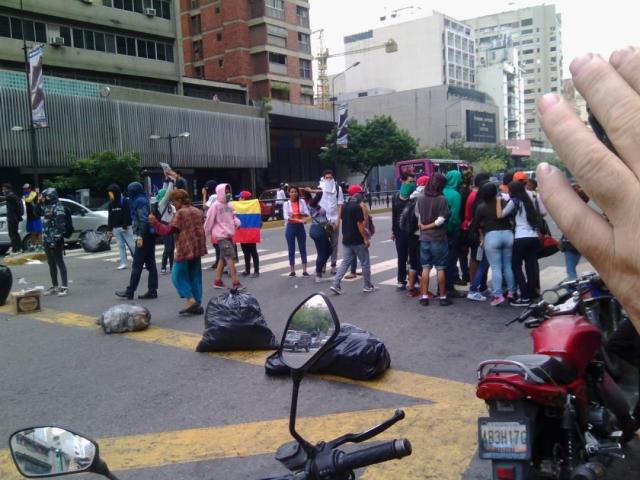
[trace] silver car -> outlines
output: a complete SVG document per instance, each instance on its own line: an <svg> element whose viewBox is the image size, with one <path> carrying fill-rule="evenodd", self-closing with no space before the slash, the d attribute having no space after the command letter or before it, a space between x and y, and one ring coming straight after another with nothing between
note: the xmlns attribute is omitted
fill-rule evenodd
<svg viewBox="0 0 640 480"><path fill-rule="evenodd" d="M65 243L69 244L77 242L80 235L83 231L90 230L103 232L108 230L108 212L105 210L94 211L72 200L62 198L60 200L64 206L70 210L73 220L74 232L70 239L65 239ZM0 205L0 254L6 252L11 246L6 218L6 205L4 201ZM26 231L26 213L20 223L18 231L21 239L23 249L29 249L32 247L30 235Z"/></svg>

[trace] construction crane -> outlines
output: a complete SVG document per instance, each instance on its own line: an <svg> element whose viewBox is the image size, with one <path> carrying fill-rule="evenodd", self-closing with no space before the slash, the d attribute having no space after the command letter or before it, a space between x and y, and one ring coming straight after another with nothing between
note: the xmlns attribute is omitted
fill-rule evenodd
<svg viewBox="0 0 640 480"><path fill-rule="evenodd" d="M397 41L390 39L385 43L354 50L331 54L324 44L324 30L321 29L314 32L319 34L319 52L314 58L318 63L318 83L316 93L316 106L323 109L328 110L332 108L329 89L329 80L327 70L328 59L353 54L361 53L384 48L387 53L395 53L398 49Z"/></svg>

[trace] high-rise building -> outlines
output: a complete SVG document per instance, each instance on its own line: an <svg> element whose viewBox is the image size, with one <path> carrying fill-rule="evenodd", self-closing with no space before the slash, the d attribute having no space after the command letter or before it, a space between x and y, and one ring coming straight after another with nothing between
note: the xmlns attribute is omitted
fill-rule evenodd
<svg viewBox="0 0 640 480"><path fill-rule="evenodd" d="M301 104L313 104L313 86L309 15L309 3L305 0L181 0L185 74L190 77L210 80L234 82L247 86L251 99L260 100L266 97Z"/></svg>
<svg viewBox="0 0 640 480"><path fill-rule="evenodd" d="M537 97L547 92L561 92L563 60L562 55L562 28L561 15L556 12L555 5L541 5L464 20L465 23L473 27L479 51L486 45L508 33L513 39L513 46L518 49L518 55L524 81L525 133L526 138L548 142L539 123L536 108Z"/></svg>
<svg viewBox="0 0 640 480"><path fill-rule="evenodd" d="M577 115L584 124L589 126L587 104L584 98L576 89L572 79L565 79L563 82L563 95L572 106Z"/></svg>
<svg viewBox="0 0 640 480"><path fill-rule="evenodd" d="M444 85L472 88L476 86L475 44L473 29L469 26L435 11L431 16L378 28L344 37L347 65L359 61L361 65L348 71L345 76L345 88L346 92L366 91L374 89L387 89L402 91ZM390 54L382 48L374 48L383 44L390 39L395 40L399 50Z"/></svg>

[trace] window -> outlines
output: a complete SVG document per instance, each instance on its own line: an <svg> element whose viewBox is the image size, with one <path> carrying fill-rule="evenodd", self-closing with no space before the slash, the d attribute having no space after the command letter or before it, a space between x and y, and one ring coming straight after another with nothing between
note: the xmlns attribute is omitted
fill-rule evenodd
<svg viewBox="0 0 640 480"><path fill-rule="evenodd" d="M549 40L551 41L549 42L553 42L556 41L556 37L555 36L551 36Z"/></svg>
<svg viewBox="0 0 640 480"><path fill-rule="evenodd" d="M301 100L301 104L308 105L313 105L313 97L312 95L302 94L300 98Z"/></svg>
<svg viewBox="0 0 640 480"><path fill-rule="evenodd" d="M521 35L526 35L534 33L532 29L526 29L521 31Z"/></svg>
<svg viewBox="0 0 640 480"><path fill-rule="evenodd" d="M147 58L155 60L156 58L156 47L155 49L156 42L152 41L147 41Z"/></svg>
<svg viewBox="0 0 640 480"><path fill-rule="evenodd" d="M12 38L17 39L22 39L22 23L20 19L15 18L11 18L11 26Z"/></svg>
<svg viewBox="0 0 640 480"><path fill-rule="evenodd" d="M272 52L269 52L269 62L271 63L275 63L285 65L287 64L286 58L287 59L286 55L276 53Z"/></svg>
<svg viewBox="0 0 640 480"><path fill-rule="evenodd" d="M156 51L157 59L163 61L167 60L166 59L166 47L164 43L157 43L156 46Z"/></svg>
<svg viewBox="0 0 640 480"><path fill-rule="evenodd" d="M106 52L111 53L116 53L115 35L107 34L105 36L105 42Z"/></svg>
<svg viewBox="0 0 640 480"><path fill-rule="evenodd" d="M163 44L165 45L166 55L166 61L170 62L174 62L174 56L173 45L171 44Z"/></svg>
<svg viewBox="0 0 640 480"><path fill-rule="evenodd" d="M304 33L298 32L298 37L299 51L307 53L311 53L310 39L310 35Z"/></svg>
<svg viewBox="0 0 640 480"><path fill-rule="evenodd" d="M107 7L136 12L141 14L145 12L145 10L151 8L155 10L156 17L171 19L171 0L103 0L103 5Z"/></svg>
<svg viewBox="0 0 640 480"><path fill-rule="evenodd" d="M308 9L297 5L296 9L298 24L299 25L308 28L310 24L309 21L309 13Z"/></svg>
<svg viewBox="0 0 640 480"><path fill-rule="evenodd" d="M284 19L284 0L265 0L266 12L265 10L266 15L275 18Z"/></svg>
<svg viewBox="0 0 640 480"><path fill-rule="evenodd" d="M47 41L46 25L43 23L38 22L34 22L35 30L35 41L38 42L46 43Z"/></svg>
<svg viewBox="0 0 640 480"><path fill-rule="evenodd" d="M534 53L534 50L532 49L526 49L528 50L524 50L521 52L523 55L532 54Z"/></svg>
<svg viewBox="0 0 640 480"><path fill-rule="evenodd" d="M533 19L529 18L530 19L523 19L520 24L522 25L520 26L528 26L533 25Z"/></svg>
<svg viewBox="0 0 640 480"><path fill-rule="evenodd" d="M62 38L64 38L64 44L67 46L72 46L71 31L70 27L62 26L61 26L59 30L59 33Z"/></svg>
<svg viewBox="0 0 640 480"><path fill-rule="evenodd" d="M286 48L287 44L287 40L288 34L287 30L284 28L269 24L267 24L267 43L273 45L280 46L278 47Z"/></svg>
<svg viewBox="0 0 640 480"><path fill-rule="evenodd" d="M192 44L192 49L193 57L194 61L198 61L202 60L203 44L202 40L197 40L199 41L194 41Z"/></svg>
<svg viewBox="0 0 640 480"><path fill-rule="evenodd" d="M534 40L526 40L521 42L521 45L529 45L534 43Z"/></svg>
<svg viewBox="0 0 640 480"><path fill-rule="evenodd" d="M224 58L223 60L222 58L218 60L218 64L219 68L223 68L224 66Z"/></svg>
<svg viewBox="0 0 640 480"><path fill-rule="evenodd" d="M85 48L89 50L94 50L95 48L94 36L94 32L89 30L85 30L84 33L84 38Z"/></svg>
<svg viewBox="0 0 640 480"><path fill-rule="evenodd" d="M143 58L147 58L147 50L146 41L139 39L138 39L136 43L137 43L137 54L138 56Z"/></svg>
<svg viewBox="0 0 640 480"><path fill-rule="evenodd" d="M525 89L524 92L525 96L527 94L531 94L535 93L535 90L533 89Z"/></svg>
<svg viewBox="0 0 640 480"><path fill-rule="evenodd" d="M96 32L94 36L95 40L95 50L103 52L106 50L105 41L105 34L97 32Z"/></svg>
<svg viewBox="0 0 640 480"><path fill-rule="evenodd" d="M552 52L556 52L557 48L554 46L550 48L551 53Z"/></svg>
<svg viewBox="0 0 640 480"><path fill-rule="evenodd" d="M136 56L136 42L134 38L127 37L126 39L127 49L127 55L132 56Z"/></svg>
<svg viewBox="0 0 640 480"><path fill-rule="evenodd" d="M10 22L9 17L4 16L0 16L0 37L5 37L9 38L11 37L11 33Z"/></svg>
<svg viewBox="0 0 640 480"><path fill-rule="evenodd" d="M300 76L301 78L310 79L311 77L311 60L299 59L300 72Z"/></svg>
<svg viewBox="0 0 640 480"><path fill-rule="evenodd" d="M552 87L551 90L552 92L556 92L557 91L557 87Z"/></svg>
<svg viewBox="0 0 640 480"><path fill-rule="evenodd" d="M550 60L551 63L556 63L557 59L557 57L551 57Z"/></svg>
<svg viewBox="0 0 640 480"><path fill-rule="evenodd" d="M215 7L215 14L220 14L221 12L221 11L220 7Z"/></svg>
<svg viewBox="0 0 640 480"><path fill-rule="evenodd" d="M216 32L216 40L220 42L220 40L221 42L223 37L222 32L218 32L217 34Z"/></svg>
<svg viewBox="0 0 640 480"><path fill-rule="evenodd" d="M553 82L555 82L559 79L556 77L551 77L551 81Z"/></svg>
<svg viewBox="0 0 640 480"><path fill-rule="evenodd" d="M521 62L524 64L532 64L536 61L533 59L528 59Z"/></svg>
<svg viewBox="0 0 640 480"><path fill-rule="evenodd" d="M535 103L536 99L534 98L530 98L532 99L527 99L523 102L526 104L531 104Z"/></svg>
<svg viewBox="0 0 640 480"><path fill-rule="evenodd" d="M83 30L75 28L73 30L73 46L76 48L84 48L84 37Z"/></svg>
<svg viewBox="0 0 640 480"><path fill-rule="evenodd" d="M195 15L191 17L191 34L193 35L197 35L201 33L201 19L200 15Z"/></svg>
<svg viewBox="0 0 640 480"><path fill-rule="evenodd" d="M121 36L117 36L117 42L116 40L117 46L117 53L122 55L126 55L126 38Z"/></svg>
<svg viewBox="0 0 640 480"><path fill-rule="evenodd" d="M200 79L204 78L204 67L202 66L198 66L194 68L194 77L196 78L200 78Z"/></svg>

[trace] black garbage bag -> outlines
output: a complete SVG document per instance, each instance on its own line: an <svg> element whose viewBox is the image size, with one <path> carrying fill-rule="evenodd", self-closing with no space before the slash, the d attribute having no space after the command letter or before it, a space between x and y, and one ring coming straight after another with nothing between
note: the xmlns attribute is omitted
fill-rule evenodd
<svg viewBox="0 0 640 480"><path fill-rule="evenodd" d="M93 253L98 252L107 251L111 249L110 245L110 241L107 235L103 233L89 230L82 233L79 238L79 241L85 252Z"/></svg>
<svg viewBox="0 0 640 480"><path fill-rule="evenodd" d="M4 265L0 265L0 306L5 305L7 299L11 291L12 285L12 273L9 267Z"/></svg>
<svg viewBox="0 0 640 480"><path fill-rule="evenodd" d="M376 377L389 368L390 364L390 355L384 343L376 336L356 326L348 324L341 324L341 330L329 349L313 366L310 371L316 373L328 373L356 380L369 380ZM268 357L265 364L266 374L274 376L289 374L289 368L281 362L277 352Z"/></svg>
<svg viewBox="0 0 640 480"><path fill-rule="evenodd" d="M205 330L201 340L196 348L196 352L210 352L240 350L263 350L277 348L277 342L273 333L269 328L262 314L260 306L257 300L249 294L232 289L216 298L209 301L205 314Z"/></svg>

